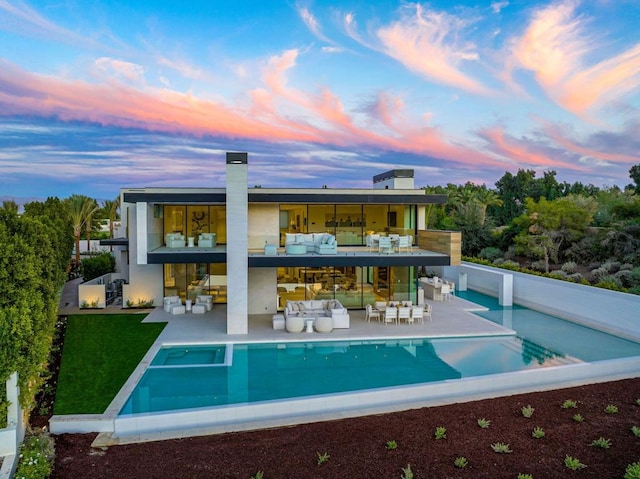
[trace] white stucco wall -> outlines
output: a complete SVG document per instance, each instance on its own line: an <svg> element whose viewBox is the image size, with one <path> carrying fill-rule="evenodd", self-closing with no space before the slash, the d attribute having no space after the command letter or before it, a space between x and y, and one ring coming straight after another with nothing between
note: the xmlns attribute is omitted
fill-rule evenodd
<svg viewBox="0 0 640 479"><path fill-rule="evenodd" d="M569 320L582 323L596 328L640 341L640 296L558 280L522 273L509 271L513 276L513 299L514 303ZM459 271L467 271L468 288L497 297L497 281L489 280L493 275L482 273L474 263L464 263L459 267L444 267L444 276L457 282ZM483 266L484 269L505 272L506 270ZM466 264L474 268L465 268Z"/></svg>
<svg viewBox="0 0 640 479"><path fill-rule="evenodd" d="M279 205L257 204L249 205L248 218L248 249L259 249L263 248L266 242L277 245L279 244Z"/></svg>
<svg viewBox="0 0 640 479"><path fill-rule="evenodd" d="M251 291L250 301L248 303L248 314L276 314L277 310L277 296L276 292L277 274L277 268L249 268L249 291Z"/></svg>
<svg viewBox="0 0 640 479"><path fill-rule="evenodd" d="M162 265L150 264L146 264L146 235L147 227L145 222L144 247L145 251L143 264L138 264L135 260L139 258L138 251L139 241L129 241L129 256L130 260L129 271L129 285L123 285L123 305L129 300L137 303L138 299L148 300L153 299L156 306L162 305L163 293L163 285L162 281L163 275ZM129 238L138 238L136 210L135 205L125 204L125 207L129 207L128 212ZM146 204L143 213L149 217Z"/></svg>

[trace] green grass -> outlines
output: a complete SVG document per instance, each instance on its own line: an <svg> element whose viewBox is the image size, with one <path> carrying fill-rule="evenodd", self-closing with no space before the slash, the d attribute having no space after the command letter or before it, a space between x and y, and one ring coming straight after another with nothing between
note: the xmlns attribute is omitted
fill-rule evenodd
<svg viewBox="0 0 640 479"><path fill-rule="evenodd" d="M121 314L117 315L69 315L54 406L54 414L98 414L103 413L163 329L167 323L141 323L145 316L140 314Z"/></svg>

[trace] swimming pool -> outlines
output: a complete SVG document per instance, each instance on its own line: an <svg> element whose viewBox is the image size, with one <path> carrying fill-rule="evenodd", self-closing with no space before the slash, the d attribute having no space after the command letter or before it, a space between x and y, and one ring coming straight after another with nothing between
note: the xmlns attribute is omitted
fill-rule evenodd
<svg viewBox="0 0 640 479"><path fill-rule="evenodd" d="M518 336L442 339L414 338L410 339L295 343L190 345L161 348L120 411L120 416L164 411L258 403L268 401L300 398L431 383L626 357L640 356L640 344L520 307L501 308L495 299L472 292L468 299L489 309L476 314L517 331Z"/></svg>

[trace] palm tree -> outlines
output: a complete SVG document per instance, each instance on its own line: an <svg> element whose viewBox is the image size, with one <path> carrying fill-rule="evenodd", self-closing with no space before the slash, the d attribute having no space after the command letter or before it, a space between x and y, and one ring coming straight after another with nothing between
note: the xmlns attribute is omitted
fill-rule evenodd
<svg viewBox="0 0 640 479"><path fill-rule="evenodd" d="M79 265L80 259L80 237L84 226L89 222L90 225L92 216L98 208L96 201L86 196L74 194L65 200L72 223L76 249L75 258L76 265Z"/></svg>
<svg viewBox="0 0 640 479"><path fill-rule="evenodd" d="M107 212L109 221L109 238L112 239L114 238L114 226L115 222L118 218L118 212L120 205L120 198L119 196L112 200L105 200L103 203L102 209ZM110 247L111 252L113 247L111 245Z"/></svg>
<svg viewBox="0 0 640 479"><path fill-rule="evenodd" d="M486 211L489 206L501 206L503 203L502 199L492 190L483 188L476 192L476 199L479 203L482 209L481 224L484 225L486 218Z"/></svg>

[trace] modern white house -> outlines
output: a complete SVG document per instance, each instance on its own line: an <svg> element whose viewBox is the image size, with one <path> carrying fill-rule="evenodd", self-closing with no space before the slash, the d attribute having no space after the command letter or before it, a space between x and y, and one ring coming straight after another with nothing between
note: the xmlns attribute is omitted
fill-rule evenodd
<svg viewBox="0 0 640 479"><path fill-rule="evenodd" d="M455 266L460 263L460 232L426 230L425 223L428 206L445 204L446 195L429 195L414 186L413 170L393 170L374 176L371 189L297 188L248 187L248 153L226 153L226 185L216 188L126 188L121 190L121 226L114 239L102 242L113 245L120 273L128 282L123 289L123 303L153 300L155 305L161 305L165 297L179 297L181 303L186 304L203 295L211 296L212 304L227 304L227 334L247 334L252 315L277 314L292 300L328 299L339 300L346 309L361 309L377 300L419 300L416 278L431 267Z"/></svg>

